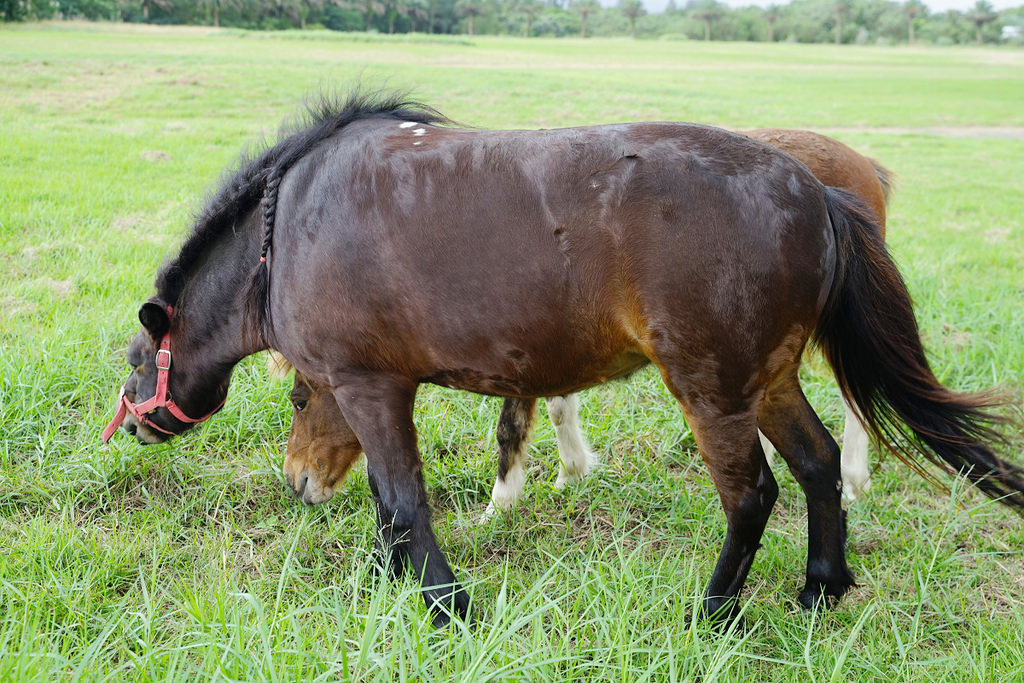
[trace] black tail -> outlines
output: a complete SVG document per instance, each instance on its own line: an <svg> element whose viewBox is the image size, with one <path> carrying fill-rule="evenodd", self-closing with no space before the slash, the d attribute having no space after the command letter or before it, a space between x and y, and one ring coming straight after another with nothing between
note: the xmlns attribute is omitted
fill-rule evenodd
<svg viewBox="0 0 1024 683"><path fill-rule="evenodd" d="M836 238L837 268L827 302L814 336L833 368L843 393L855 403L871 432L905 462L924 475L916 455L939 464L944 463L962 473L988 495L1014 507L1024 509L1024 470L997 458L988 444L1004 442L994 426L1008 421L992 411L1005 400L995 393L960 394L949 391L936 380L926 359L907 287L887 252L871 214L854 195L835 188L826 188L825 200Z"/></svg>

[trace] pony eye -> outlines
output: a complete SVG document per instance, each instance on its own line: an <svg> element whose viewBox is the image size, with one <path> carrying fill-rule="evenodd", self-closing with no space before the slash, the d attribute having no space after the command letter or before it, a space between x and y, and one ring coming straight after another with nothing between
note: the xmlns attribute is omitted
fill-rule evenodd
<svg viewBox="0 0 1024 683"><path fill-rule="evenodd" d="M296 400L298 401L293 401L293 405L296 411L301 412L307 407L307 400Z"/></svg>

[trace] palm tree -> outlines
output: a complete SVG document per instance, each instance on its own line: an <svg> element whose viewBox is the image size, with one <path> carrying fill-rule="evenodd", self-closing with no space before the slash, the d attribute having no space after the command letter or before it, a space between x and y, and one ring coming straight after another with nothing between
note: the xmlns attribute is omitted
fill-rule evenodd
<svg viewBox="0 0 1024 683"><path fill-rule="evenodd" d="M978 44L982 44L983 40L982 35L982 29L984 25L995 20L997 16L992 5L986 0L977 0L974 6L965 15L967 19L975 24L976 30L976 39Z"/></svg>
<svg viewBox="0 0 1024 683"><path fill-rule="evenodd" d="M520 0L516 3L515 10L523 14L525 18L523 33L524 38L529 37L533 19L541 12L542 8L540 4L535 0Z"/></svg>
<svg viewBox="0 0 1024 683"><path fill-rule="evenodd" d="M237 0L201 0L199 6L205 8L209 11L211 22L214 27L220 27L220 16L221 10L228 7L239 8L241 3Z"/></svg>
<svg viewBox="0 0 1024 683"><path fill-rule="evenodd" d="M620 0L620 8L622 12L628 19L630 23L630 31L632 39L636 39L636 19L647 14L644 8L641 0Z"/></svg>
<svg viewBox="0 0 1024 683"><path fill-rule="evenodd" d="M303 9L301 0L269 0L265 6L269 9L272 16L279 20L289 19L292 20L299 19L300 26L304 27L305 16L303 13Z"/></svg>
<svg viewBox="0 0 1024 683"><path fill-rule="evenodd" d="M439 0L425 0L427 5L427 33L432 35L434 27L434 16L438 6Z"/></svg>
<svg viewBox="0 0 1024 683"><path fill-rule="evenodd" d="M694 5L691 13L693 17L703 22L705 31L705 41L710 41L711 31L711 24L724 16L724 8L715 0L703 0L698 4Z"/></svg>
<svg viewBox="0 0 1024 683"><path fill-rule="evenodd" d="M407 0L383 0L383 4L385 9L385 14L388 21L388 34L394 34L394 23L397 16L408 16L409 8Z"/></svg>
<svg viewBox="0 0 1024 683"><path fill-rule="evenodd" d="M850 0L836 0L834 7L836 22L835 44L837 45L841 44L842 27L844 18L848 15L850 8Z"/></svg>
<svg viewBox="0 0 1024 683"><path fill-rule="evenodd" d="M427 20L429 16L426 0L406 0L407 4L408 16L410 20L410 32L416 32L417 21Z"/></svg>
<svg viewBox="0 0 1024 683"><path fill-rule="evenodd" d="M308 16L313 8L319 9L323 7L324 0L298 0L292 13L299 18L300 25L300 29L305 30Z"/></svg>
<svg viewBox="0 0 1024 683"><path fill-rule="evenodd" d="M378 0L352 0L350 6L364 16L365 24L365 30L370 32L372 20L375 16L379 16L385 14L385 6Z"/></svg>
<svg viewBox="0 0 1024 683"><path fill-rule="evenodd" d="M912 45L915 43L915 20L918 16L922 16L926 14L927 10L926 6L921 3L920 0L908 0L903 6L903 10L908 19L908 43Z"/></svg>
<svg viewBox="0 0 1024 683"><path fill-rule="evenodd" d="M571 5L572 10L579 14L581 18L581 38L586 38L586 31L587 21L590 14L595 13L601 8L598 0L574 0Z"/></svg>
<svg viewBox="0 0 1024 683"><path fill-rule="evenodd" d="M771 4L765 10L764 18L767 22L769 27L768 42L774 42L775 34L775 24L781 15L781 11L779 6L775 4Z"/></svg>
<svg viewBox="0 0 1024 683"><path fill-rule="evenodd" d="M148 23L150 16L150 9L155 6L160 7L165 9L170 7L172 4L171 0L141 0L141 7L143 14L143 20Z"/></svg>
<svg viewBox="0 0 1024 683"><path fill-rule="evenodd" d="M474 17L481 15L483 11L482 3L477 0L458 0L455 4L455 10L458 15L467 17L467 29L468 35L473 36L473 21Z"/></svg>

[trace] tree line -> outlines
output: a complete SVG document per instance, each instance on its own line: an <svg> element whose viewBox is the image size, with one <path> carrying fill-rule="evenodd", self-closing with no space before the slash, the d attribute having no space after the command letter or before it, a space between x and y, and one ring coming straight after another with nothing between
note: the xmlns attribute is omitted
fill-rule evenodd
<svg viewBox="0 0 1024 683"><path fill-rule="evenodd" d="M495 34L560 37L620 36L671 39L859 44L929 43L942 45L1009 42L1020 44L1024 17L1024 6L997 12L987 0L978 0L969 11L932 12L919 0L793 0L786 4L733 8L715 0L688 0L684 5L671 0L663 12L648 14L640 0L620 0L616 6L604 7L596 0L0 0L0 17L4 21L63 19L197 25L262 30L321 28L339 31L364 31L384 33Z"/></svg>

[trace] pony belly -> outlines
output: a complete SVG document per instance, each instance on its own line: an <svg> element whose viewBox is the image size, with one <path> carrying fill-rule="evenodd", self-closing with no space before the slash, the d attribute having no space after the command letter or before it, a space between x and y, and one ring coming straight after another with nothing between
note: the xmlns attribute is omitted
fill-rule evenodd
<svg viewBox="0 0 1024 683"><path fill-rule="evenodd" d="M545 363L534 363L529 368L511 372L488 372L473 368L455 368L440 370L419 380L424 382L476 393L505 397L528 398L566 395L628 375L649 363L649 359L638 352L629 349L602 363L576 364L571 359L555 359Z"/></svg>

